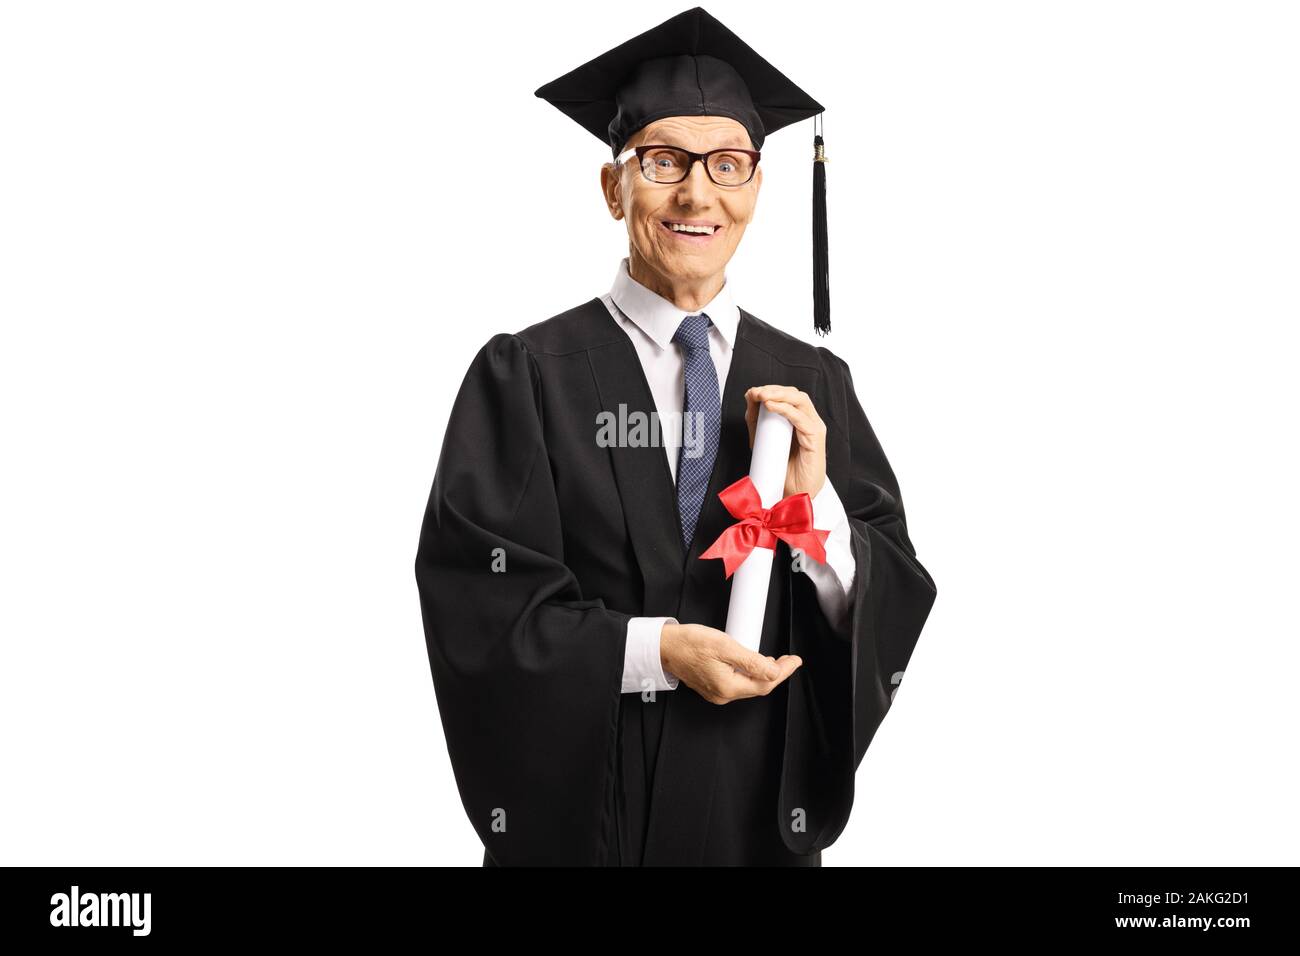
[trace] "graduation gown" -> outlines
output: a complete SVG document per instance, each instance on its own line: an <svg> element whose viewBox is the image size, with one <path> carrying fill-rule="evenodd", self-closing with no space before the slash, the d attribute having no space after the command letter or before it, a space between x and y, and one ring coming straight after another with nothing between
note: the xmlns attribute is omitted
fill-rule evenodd
<svg viewBox="0 0 1300 956"><path fill-rule="evenodd" d="M599 297L514 334L495 334L476 355L453 403L422 527L414 566L436 699L462 804L485 847L484 865L820 865L820 851L839 837L853 804L855 771L891 703L894 677L904 671L937 592L909 539L898 483L855 394L847 365L827 349L802 342L741 309L731 365L722 392L720 445L690 551L681 544L675 489L663 447L632 428L613 448L597 440L601 411L634 422L656 408L634 347ZM716 493L748 472L750 455L744 391L773 382L807 391L827 427L827 474L849 515L855 564L851 619L838 633L827 623L808 575L793 571L788 545L777 544L760 651L767 655L799 654L804 664L770 694L715 706L685 685L652 696L620 692L628 618L673 615L680 621L725 628L730 585L720 561L697 558L732 521Z"/></svg>

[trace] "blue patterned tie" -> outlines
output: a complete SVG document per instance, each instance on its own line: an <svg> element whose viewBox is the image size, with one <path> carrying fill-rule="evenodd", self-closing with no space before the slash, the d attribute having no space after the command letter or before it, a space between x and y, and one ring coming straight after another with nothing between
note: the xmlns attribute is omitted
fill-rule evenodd
<svg viewBox="0 0 1300 956"><path fill-rule="evenodd" d="M711 322L706 313L685 316L672 339L685 349L685 386L682 445L679 451L676 484L683 544L689 550L700 511L706 494L717 449L720 427L720 394L716 371L709 350L709 329Z"/></svg>

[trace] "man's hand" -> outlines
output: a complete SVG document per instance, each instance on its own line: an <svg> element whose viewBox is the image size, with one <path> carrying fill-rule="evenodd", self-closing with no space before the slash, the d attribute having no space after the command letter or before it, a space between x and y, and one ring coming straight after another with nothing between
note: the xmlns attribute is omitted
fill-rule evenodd
<svg viewBox="0 0 1300 956"><path fill-rule="evenodd" d="M746 415L751 449L753 444L760 402L789 420L793 424L794 435L783 495L787 497L805 491L814 499L824 485L826 469L826 426L818 414L807 394L791 386L765 385L749 388L745 394L747 403Z"/></svg>
<svg viewBox="0 0 1300 956"><path fill-rule="evenodd" d="M709 702L720 705L739 699L766 695L795 671L803 662L797 655L788 655L775 659L747 649L723 631L703 625L665 623L661 632L660 653L663 667Z"/></svg>

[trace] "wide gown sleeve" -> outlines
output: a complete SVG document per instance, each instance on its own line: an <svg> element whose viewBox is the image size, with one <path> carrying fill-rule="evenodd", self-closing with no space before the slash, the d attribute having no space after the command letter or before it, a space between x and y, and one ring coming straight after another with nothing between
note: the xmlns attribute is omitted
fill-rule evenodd
<svg viewBox="0 0 1300 956"><path fill-rule="evenodd" d="M415 567L427 649L437 703L462 803L485 848L498 865L595 865L604 861L613 832L613 791L621 681L629 615L605 607L600 599L584 598L575 576L563 561L561 521L544 436L537 362L517 335L495 335L475 356L452 408L420 535Z"/></svg>
<svg viewBox="0 0 1300 956"><path fill-rule="evenodd" d="M855 569L849 627L833 629L818 610L816 592L807 574L790 574L790 650L805 662L790 678L783 771L778 812L783 838L791 851L808 854L830 846L846 826L854 800L855 773L888 709L937 594L935 582L919 561L909 537L901 494L894 473L856 395L847 364L826 351L830 405L838 411L839 440L848 442L847 475L835 475L835 484L850 521Z"/></svg>

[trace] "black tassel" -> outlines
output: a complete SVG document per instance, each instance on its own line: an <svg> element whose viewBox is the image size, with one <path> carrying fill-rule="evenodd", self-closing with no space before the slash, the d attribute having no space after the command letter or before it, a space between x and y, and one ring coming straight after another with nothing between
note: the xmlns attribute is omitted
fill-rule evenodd
<svg viewBox="0 0 1300 956"><path fill-rule="evenodd" d="M813 274L814 320L815 331L824 336L830 331L827 224L825 166L824 136L815 132L814 139L815 155L813 165Z"/></svg>

